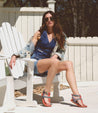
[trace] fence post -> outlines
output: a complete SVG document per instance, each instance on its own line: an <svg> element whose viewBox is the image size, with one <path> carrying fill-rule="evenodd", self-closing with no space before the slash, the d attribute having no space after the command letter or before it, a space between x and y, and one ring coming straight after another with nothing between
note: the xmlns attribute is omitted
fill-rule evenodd
<svg viewBox="0 0 98 113"><path fill-rule="evenodd" d="M50 9L51 10L55 12L55 5L56 1L54 0L49 0L47 1L48 5L48 6Z"/></svg>
<svg viewBox="0 0 98 113"><path fill-rule="evenodd" d="M5 2L5 0L0 0L0 7L3 7L3 5Z"/></svg>

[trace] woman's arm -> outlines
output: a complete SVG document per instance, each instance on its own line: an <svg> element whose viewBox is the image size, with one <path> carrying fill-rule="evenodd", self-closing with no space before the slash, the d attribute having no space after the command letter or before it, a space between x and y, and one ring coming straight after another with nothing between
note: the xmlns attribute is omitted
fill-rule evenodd
<svg viewBox="0 0 98 113"><path fill-rule="evenodd" d="M55 55L51 56L51 58L58 59L58 55L54 54Z"/></svg>
<svg viewBox="0 0 98 113"><path fill-rule="evenodd" d="M21 50L16 53L13 54L17 56L15 57L21 57L22 58L26 57L28 53L31 54L33 53L35 46L37 42L40 38L40 33L41 32L37 31L27 45Z"/></svg>
<svg viewBox="0 0 98 113"><path fill-rule="evenodd" d="M29 43L30 44L25 45L27 46L25 47L21 50L18 52L13 54L10 61L9 66L12 68L13 63L15 66L16 61L16 58L21 57L21 58L26 57L28 53L32 54L35 46L37 42L40 38L40 32L38 30L34 35Z"/></svg>
<svg viewBox="0 0 98 113"><path fill-rule="evenodd" d="M32 41L34 45L35 47L37 42L40 38L41 34L39 31L38 31L37 31L32 38L31 42Z"/></svg>
<svg viewBox="0 0 98 113"><path fill-rule="evenodd" d="M41 36L41 34L38 30L34 35L33 37L32 35L32 39L31 39L29 44L28 46L28 48L29 46L28 51L30 51L30 54L33 54L34 49L37 43Z"/></svg>

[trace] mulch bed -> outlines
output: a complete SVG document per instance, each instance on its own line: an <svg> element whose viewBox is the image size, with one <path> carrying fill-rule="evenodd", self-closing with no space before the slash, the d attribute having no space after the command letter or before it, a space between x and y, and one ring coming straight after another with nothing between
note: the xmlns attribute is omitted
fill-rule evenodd
<svg viewBox="0 0 98 113"><path fill-rule="evenodd" d="M33 93L36 94L41 94L43 90L45 87L46 86L37 86L37 87L33 89ZM15 91L14 95L16 96L14 97L25 96L25 94L23 94L23 93L19 91ZM62 84L61 84L60 85L60 90L68 89L70 87ZM53 90L53 84L51 87L51 93Z"/></svg>

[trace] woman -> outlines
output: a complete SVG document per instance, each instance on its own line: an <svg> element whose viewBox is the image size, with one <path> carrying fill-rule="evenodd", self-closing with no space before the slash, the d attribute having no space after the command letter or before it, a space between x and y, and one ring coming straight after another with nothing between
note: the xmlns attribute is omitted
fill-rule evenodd
<svg viewBox="0 0 98 113"><path fill-rule="evenodd" d="M20 56L21 57L26 57L26 51L30 50L31 58L37 59L37 60L34 65L34 73L42 75L47 73L47 77L45 89L42 94L42 101L45 106L49 107L51 106L50 99L50 88L53 80L56 74L62 71L66 71L66 78L69 84L72 91L73 92L71 101L75 104L80 107L86 107L88 106L84 105L80 94L77 88L75 76L72 62L70 61L60 61L64 58L62 56L64 55L66 42L65 37L65 36L60 25L58 21L55 13L51 11L48 11L43 15L42 24L41 28L35 33L29 45L26 46L23 50L18 53L13 55L10 62L10 66L12 69L12 64L16 62L16 58Z"/></svg>

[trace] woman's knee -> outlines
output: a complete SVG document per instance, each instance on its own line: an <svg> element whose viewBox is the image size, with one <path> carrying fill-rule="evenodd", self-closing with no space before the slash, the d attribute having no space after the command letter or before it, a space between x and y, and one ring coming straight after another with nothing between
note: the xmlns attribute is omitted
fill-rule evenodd
<svg viewBox="0 0 98 113"><path fill-rule="evenodd" d="M64 61L64 65L65 63L66 70L74 68L73 67L73 62L71 61Z"/></svg>
<svg viewBox="0 0 98 113"><path fill-rule="evenodd" d="M51 59L51 66L53 66L57 67L60 61L57 59Z"/></svg>

